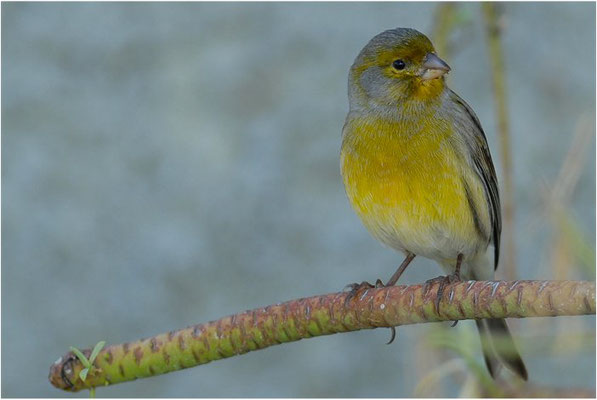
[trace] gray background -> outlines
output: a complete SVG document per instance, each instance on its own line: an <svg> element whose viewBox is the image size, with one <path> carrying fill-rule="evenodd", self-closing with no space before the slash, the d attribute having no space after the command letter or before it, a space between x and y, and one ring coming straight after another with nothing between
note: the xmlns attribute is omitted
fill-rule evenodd
<svg viewBox="0 0 597 400"><path fill-rule="evenodd" d="M406 25L430 34L435 3L381 4L117 4L3 3L2 18L2 396L65 396L46 380L49 365L72 345L85 348L103 339L113 343L136 339L247 309L305 296L336 291L351 282L389 277L402 257L373 240L350 208L341 183L338 164L340 133L347 108L346 81L348 68L363 45L381 30ZM555 277L550 262L555 227L544 212L545 192L556 179L581 116L588 116L590 135L595 136L595 5L589 3L505 4L505 44L515 172L519 276L526 279ZM330 336L280 346L156 378L99 389L99 396L413 396L417 382L432 369L455 357L451 352L424 349L430 326L400 327L395 344L385 347L389 331L380 330ZM518 321L513 325L521 343L536 343L523 351L534 384L595 389L594 317ZM459 46L450 58L450 86L471 104L485 126L497 169L501 169L485 40L479 4L463 5L467 24L456 36ZM579 181L567 211L595 254L595 144L592 138ZM439 275L439 267L419 258L401 280L411 284ZM462 381L449 377L436 384L436 395L458 396ZM548 338L563 331L589 339L568 343L564 334L564 351L557 352ZM566 278L593 279L595 275L574 258ZM473 324L463 323L449 332L468 332ZM481 361L478 341L473 341L475 356Z"/></svg>

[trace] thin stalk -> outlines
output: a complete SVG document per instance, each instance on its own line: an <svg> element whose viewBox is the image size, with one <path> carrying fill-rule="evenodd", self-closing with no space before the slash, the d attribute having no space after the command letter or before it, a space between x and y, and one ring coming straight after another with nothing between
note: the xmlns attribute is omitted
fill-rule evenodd
<svg viewBox="0 0 597 400"><path fill-rule="evenodd" d="M508 110L507 105L505 65L501 41L501 26L498 9L499 5L492 2L482 2L482 8L485 19L489 56L491 68L498 136L499 138L502 169L501 196L503 210L503 219L502 248L504 277L509 280L515 279L517 275L516 270L516 250L514 232L514 221L515 217L513 172Z"/></svg>
<svg viewBox="0 0 597 400"><path fill-rule="evenodd" d="M433 27L432 36L437 54L446 59L450 59L451 49L449 44L450 42L450 35L456 24L456 13L460 4L452 2L444 2L438 4L435 8L433 22Z"/></svg>
<svg viewBox="0 0 597 400"><path fill-rule="evenodd" d="M214 321L173 331L137 341L105 347L96 357L85 380L81 380L79 373L85 366L71 351L51 365L49 379L55 387L69 391L76 391L149 377L199 365L280 344L323 335L360 330L429 322L485 318L513 318L595 314L595 282L578 281L466 281L446 285L438 311L434 305L439 285L414 285L360 290L354 296L346 291L300 299L243 312ZM82 351L85 357L90 357L91 349Z"/></svg>

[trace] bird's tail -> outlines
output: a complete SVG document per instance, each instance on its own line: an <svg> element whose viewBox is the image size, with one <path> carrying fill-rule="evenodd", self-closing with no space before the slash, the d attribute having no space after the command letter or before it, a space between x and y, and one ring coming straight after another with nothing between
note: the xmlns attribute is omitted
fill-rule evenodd
<svg viewBox="0 0 597 400"><path fill-rule="evenodd" d="M476 321L481 338L482 349L487 367L492 377L496 377L501 366L504 366L523 379L528 380L528 374L526 368L507 325L505 319L484 319ZM494 263L490 256L490 251L485 254L479 255L476 259L470 260L465 269L466 278L471 278L475 280L490 280L494 279Z"/></svg>
<svg viewBox="0 0 597 400"><path fill-rule="evenodd" d="M514 373L526 381L529 377L524 363L518 351L508 327L504 319L485 319L481 320L475 320L481 337L482 349L487 367L491 376L495 378L501 365L505 366Z"/></svg>

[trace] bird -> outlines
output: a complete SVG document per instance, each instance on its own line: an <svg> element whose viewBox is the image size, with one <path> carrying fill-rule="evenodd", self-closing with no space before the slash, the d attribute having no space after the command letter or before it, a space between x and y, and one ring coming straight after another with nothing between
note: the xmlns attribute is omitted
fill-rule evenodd
<svg viewBox="0 0 597 400"><path fill-rule="evenodd" d="M440 281L436 303L437 311L444 285L459 280L492 280L498 265L500 248L501 214L497 177L484 131L473 109L458 95L447 86L444 76L452 69L436 53L432 43L425 35L412 28L397 28L384 31L371 39L360 52L350 68L348 80L349 110L343 127L340 160L341 173L346 193L350 203L371 235L387 246L404 254L404 261L385 284L378 280L376 286L393 286L414 258L418 256L436 261L447 275L426 282ZM503 366L524 380L528 379L527 370L504 319L476 319L486 366L494 379Z"/></svg>

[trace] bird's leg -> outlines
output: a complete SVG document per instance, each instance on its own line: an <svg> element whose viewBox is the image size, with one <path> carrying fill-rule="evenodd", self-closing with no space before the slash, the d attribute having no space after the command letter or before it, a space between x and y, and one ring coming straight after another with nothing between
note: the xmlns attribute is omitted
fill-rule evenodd
<svg viewBox="0 0 597 400"><path fill-rule="evenodd" d="M415 257L415 254L408 252L406 252L406 257L401 264L394 274L392 276L385 285L386 286L391 286L395 285L398 280L410 263Z"/></svg>
<svg viewBox="0 0 597 400"><path fill-rule="evenodd" d="M406 257L396 271L388 281L385 285L380 279L377 279L376 284L372 286L369 282L364 281L359 284L355 283L347 285L345 288L346 289L350 288L350 292L344 301L346 305L359 291L363 289L376 288L381 288L385 287L394 286L400 277L406 269L410 263L415 257L415 254L406 251ZM391 331L391 338L387 344L391 344L394 340L396 335L395 327L390 327Z"/></svg>
<svg viewBox="0 0 597 400"><path fill-rule="evenodd" d="M463 259L463 255L461 252L457 257L457 261L454 274L450 275L448 275L448 279L451 283L455 282L459 282L461 281L460 274L460 270Z"/></svg>
<svg viewBox="0 0 597 400"><path fill-rule="evenodd" d="M379 288L386 287L395 285L398 280L407 267L410 263L415 257L415 255L407 251L406 257L387 283L385 284L379 279L377 279L376 283L377 284L373 285L366 281L361 282L360 284L354 283L345 286L345 290L350 288L350 293L349 297L352 298L360 289Z"/></svg>
<svg viewBox="0 0 597 400"><path fill-rule="evenodd" d="M461 252L457 257L455 271L453 274L445 276L440 276L429 280L425 282L424 289L425 294L429 289L431 285L437 282L439 285L435 302L436 309L439 315L439 304L443 295L444 290L446 285L452 283L461 281L460 274L460 270L463 259L463 255Z"/></svg>

